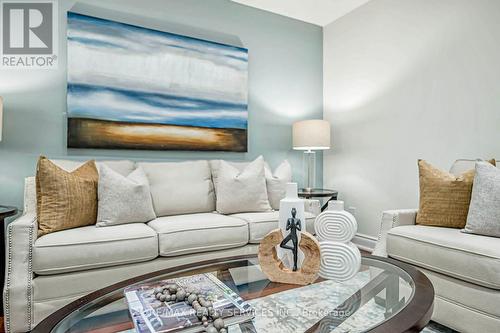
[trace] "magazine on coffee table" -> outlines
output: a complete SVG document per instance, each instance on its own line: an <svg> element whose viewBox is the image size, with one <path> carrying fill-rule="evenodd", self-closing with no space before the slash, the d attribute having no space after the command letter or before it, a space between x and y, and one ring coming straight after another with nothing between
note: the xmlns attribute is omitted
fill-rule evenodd
<svg viewBox="0 0 500 333"><path fill-rule="evenodd" d="M161 302L155 298L155 288L172 284L197 294L203 294L211 299L213 306L227 326L242 323L252 319L254 315L252 307L211 273L197 275L135 285L126 288L124 292L137 333L166 333L182 331L182 333L195 333L204 331L203 325L196 315L196 311L186 301L178 302Z"/></svg>

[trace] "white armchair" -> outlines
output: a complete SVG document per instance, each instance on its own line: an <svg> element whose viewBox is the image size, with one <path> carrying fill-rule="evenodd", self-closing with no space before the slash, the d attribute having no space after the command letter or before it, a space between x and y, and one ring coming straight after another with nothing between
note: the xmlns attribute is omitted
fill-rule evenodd
<svg viewBox="0 0 500 333"><path fill-rule="evenodd" d="M434 286L435 298L433 320L458 331L465 333L483 332L488 333L499 332L500 322L500 267L500 238L463 233L460 229L419 225L415 225L417 210L413 209L383 211L378 240L374 251L374 255L387 256L414 265L428 276ZM457 175L474 168L475 160L457 160L450 169L450 173Z"/></svg>
<svg viewBox="0 0 500 333"><path fill-rule="evenodd" d="M387 257L386 245L387 241L387 235L389 231L393 228L400 226L407 225L414 225L416 220L417 209L401 209L399 210L388 210L383 212L382 215L378 237L376 245L372 254L378 256Z"/></svg>

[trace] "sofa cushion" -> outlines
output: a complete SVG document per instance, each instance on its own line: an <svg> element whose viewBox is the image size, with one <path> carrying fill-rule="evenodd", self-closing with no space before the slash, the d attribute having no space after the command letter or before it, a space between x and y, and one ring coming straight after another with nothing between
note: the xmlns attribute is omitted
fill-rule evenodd
<svg viewBox="0 0 500 333"><path fill-rule="evenodd" d="M402 226L391 229L387 237L387 251L389 256L433 271L489 288L500 289L500 242L498 238L488 237L463 233L458 229L423 226Z"/></svg>
<svg viewBox="0 0 500 333"><path fill-rule="evenodd" d="M500 291L488 288L457 279L432 271L421 268L421 270L430 280L434 288L436 297L448 302L456 304L462 307L470 308L474 310L495 317L500 318L500 307L497 305L500 304Z"/></svg>
<svg viewBox="0 0 500 333"><path fill-rule="evenodd" d="M224 249L246 245L248 242L248 227L246 222L240 219L215 213L200 213L196 214L179 215L164 217L160 217L147 224L158 233L159 241L159 252L161 256L175 256L185 254L210 251Z"/></svg>
<svg viewBox="0 0 500 333"><path fill-rule="evenodd" d="M273 211L269 212L242 213L229 215L243 220L248 223L249 231L249 243L258 243L271 231L279 227L279 211ZM315 215L309 212L305 212L306 220L306 231L314 235L314 227Z"/></svg>
<svg viewBox="0 0 500 333"><path fill-rule="evenodd" d="M174 162L157 162L149 163L143 162L137 164L144 169L149 181L154 208L157 216L168 216L172 215L211 212L215 210L215 195L211 175L210 167L208 161L202 160L198 161Z"/></svg>
<svg viewBox="0 0 500 333"><path fill-rule="evenodd" d="M126 225L111 226L104 228L89 226L56 232L41 237L36 240L33 251L33 271L38 274L46 275L85 270L97 268L152 260L158 256L158 242L156 232L144 224L130 224Z"/></svg>

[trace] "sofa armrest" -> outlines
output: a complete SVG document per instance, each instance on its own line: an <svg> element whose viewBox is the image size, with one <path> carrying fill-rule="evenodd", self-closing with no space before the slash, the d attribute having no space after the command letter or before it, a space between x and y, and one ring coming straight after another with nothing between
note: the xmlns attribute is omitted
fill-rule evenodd
<svg viewBox="0 0 500 333"><path fill-rule="evenodd" d="M319 200L313 199L304 199L305 207L305 212L308 212L313 214L316 216L320 214L321 212L321 205Z"/></svg>
<svg viewBox="0 0 500 333"><path fill-rule="evenodd" d="M398 226L407 225L414 225L415 223L417 213L418 209L404 209L400 210L388 210L383 212L382 215L378 237L377 243L374 250L372 254L380 256L387 257L386 245L387 237L388 232L393 228Z"/></svg>
<svg viewBox="0 0 500 333"><path fill-rule="evenodd" d="M33 245L37 236L37 220L35 214L25 214L12 222L7 226L6 245L7 259L5 281L3 293L4 298L5 328L7 333L25 332L32 329L33 319L33 296L32 281L33 277L32 264Z"/></svg>

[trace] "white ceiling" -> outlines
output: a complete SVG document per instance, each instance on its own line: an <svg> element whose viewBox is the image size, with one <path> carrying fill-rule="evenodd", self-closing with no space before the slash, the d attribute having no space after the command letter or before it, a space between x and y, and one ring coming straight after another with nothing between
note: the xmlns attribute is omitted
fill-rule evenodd
<svg viewBox="0 0 500 333"><path fill-rule="evenodd" d="M260 9L296 19L321 26L324 26L341 17L358 7L366 3L371 0L231 0L233 1L242 4Z"/></svg>

